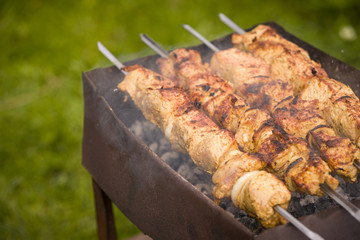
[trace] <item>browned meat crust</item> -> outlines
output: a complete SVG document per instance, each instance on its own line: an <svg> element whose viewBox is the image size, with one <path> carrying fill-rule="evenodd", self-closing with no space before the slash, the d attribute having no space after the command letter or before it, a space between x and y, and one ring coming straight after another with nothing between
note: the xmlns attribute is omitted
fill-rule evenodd
<svg viewBox="0 0 360 240"><path fill-rule="evenodd" d="M287 97L293 95L293 91L291 85L283 81L273 78L272 79L270 65L260 58L256 57L251 53L234 48L232 48L214 53L211 61L211 68L214 72L234 85L237 94L246 99L247 103L252 107L266 109L271 109L282 100Z"/></svg>
<svg viewBox="0 0 360 240"><path fill-rule="evenodd" d="M316 108L316 100L310 101L306 101L295 98L289 98L278 105L272 115L274 118L276 123L283 127L285 131L296 136L306 138L311 146L319 152L321 157L328 163L330 168L336 173L346 178L351 181L356 181L358 172L358 169L354 166L354 162L359 158L359 150L351 143L350 139L337 136L334 130L328 126L326 121L322 117L318 108Z"/></svg>
<svg viewBox="0 0 360 240"><path fill-rule="evenodd" d="M259 25L250 32L242 35L237 34L233 34L232 39L233 44L238 48L250 50L251 52L265 60L265 62L271 65L272 75L275 79L281 79L289 82L292 86L296 94L302 90L308 83L312 77L326 78L327 76L326 72L322 69L320 64L311 60L307 52L293 43L288 41L277 34L275 30L268 26L263 25Z"/></svg>

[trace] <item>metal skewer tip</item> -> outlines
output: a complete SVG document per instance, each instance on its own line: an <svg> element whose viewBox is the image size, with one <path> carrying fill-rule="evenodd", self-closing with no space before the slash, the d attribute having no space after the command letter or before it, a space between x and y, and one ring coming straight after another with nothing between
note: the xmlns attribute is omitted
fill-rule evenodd
<svg viewBox="0 0 360 240"><path fill-rule="evenodd" d="M241 34L239 35L243 34L247 32L245 31L229 18L224 14L223 13L219 13L219 16L220 20L233 30L239 34Z"/></svg>
<svg viewBox="0 0 360 240"><path fill-rule="evenodd" d="M189 25L185 24L182 25L184 29L185 29L189 32L194 36L204 43L205 45L215 52L221 51L217 48L217 47L205 38L199 33Z"/></svg>
<svg viewBox="0 0 360 240"><path fill-rule="evenodd" d="M354 205L349 201L343 197L343 196L336 192L326 184L322 184L324 185L320 185L321 190L327 194L333 199L341 206L353 216L356 220L360 222L360 209Z"/></svg>
<svg viewBox="0 0 360 240"><path fill-rule="evenodd" d="M99 40L97 43L99 51L111 62L121 71L126 75L128 72L125 71L121 68L126 67L108 50Z"/></svg>
<svg viewBox="0 0 360 240"><path fill-rule="evenodd" d="M140 35L141 40L151 48L162 57L164 58L168 58L170 56L168 52L166 51L152 39L147 35L142 33Z"/></svg>
<svg viewBox="0 0 360 240"><path fill-rule="evenodd" d="M310 239L315 240L325 240L320 235L314 232L308 228L298 220L294 217L288 212L280 206L278 205L274 206L274 208L277 212L285 218L293 225L305 235Z"/></svg>

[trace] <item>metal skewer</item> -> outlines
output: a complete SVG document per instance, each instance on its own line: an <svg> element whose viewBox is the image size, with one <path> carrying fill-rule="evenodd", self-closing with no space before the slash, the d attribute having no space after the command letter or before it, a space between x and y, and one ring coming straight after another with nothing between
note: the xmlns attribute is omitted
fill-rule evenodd
<svg viewBox="0 0 360 240"><path fill-rule="evenodd" d="M111 62L124 74L128 74L129 73L123 70L123 69L125 66L109 51L99 40L97 43L99 51Z"/></svg>
<svg viewBox="0 0 360 240"><path fill-rule="evenodd" d="M223 13L219 13L219 17L221 21L231 28L233 30L239 34L241 34L239 35L243 34L247 32L245 31L239 26L224 14Z"/></svg>
<svg viewBox="0 0 360 240"><path fill-rule="evenodd" d="M322 184L324 185L320 185L321 190L327 194L333 199L346 210L358 221L360 222L360 209L354 205L349 201L346 199L341 195L332 189L326 184Z"/></svg>
<svg viewBox="0 0 360 240"><path fill-rule="evenodd" d="M277 212L291 223L299 230L310 239L315 240L325 240L320 235L314 232L308 228L294 217L286 210L279 205L275 205L273 210L277 211ZM140 34L141 38L145 44L146 44L152 49L160 55L166 58L170 55L152 39L147 35L145 34ZM213 46L213 51L221 51L207 40L209 44ZM182 25L187 29L193 29L188 25ZM159 54L164 52L168 54L165 55ZM200 33L199 36L201 37Z"/></svg>
<svg viewBox="0 0 360 240"><path fill-rule="evenodd" d="M360 209L354 205L352 203L336 192L326 184L321 184L323 185L320 185L321 190L327 194L333 199L347 211L357 220L360 222ZM211 42L207 41L203 41L204 37L189 25L186 25L186 28L184 27L189 32L196 37L206 45L210 44L211 45L212 45L211 49L217 49L217 51L219 51Z"/></svg>
<svg viewBox="0 0 360 240"><path fill-rule="evenodd" d="M318 234L314 232L307 227L297 219L290 214L290 213L280 206L279 205L275 205L277 206L274 206L274 209L285 218L299 230L310 239L314 240L318 240L325 239Z"/></svg>
<svg viewBox="0 0 360 240"><path fill-rule="evenodd" d="M354 163L354 166L358 168L360 171L360 165L356 160Z"/></svg>
<svg viewBox="0 0 360 240"><path fill-rule="evenodd" d="M161 56L161 57L166 58L170 57L169 53L166 51L161 47L147 35L142 33L140 35L141 40L145 43L152 49Z"/></svg>
<svg viewBox="0 0 360 240"><path fill-rule="evenodd" d="M183 28L185 29L202 42L208 47L214 51L215 52L217 52L221 50L218 48L204 37L189 25L185 24L182 24Z"/></svg>

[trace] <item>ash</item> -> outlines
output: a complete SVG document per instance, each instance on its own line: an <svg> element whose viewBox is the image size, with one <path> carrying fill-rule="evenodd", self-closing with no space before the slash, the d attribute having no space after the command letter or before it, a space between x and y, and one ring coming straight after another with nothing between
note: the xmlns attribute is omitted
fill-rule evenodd
<svg viewBox="0 0 360 240"><path fill-rule="evenodd" d="M211 175L199 169L192 161L188 155L175 152L171 150L171 145L160 130L154 125L144 119L139 119L128 126L133 133L143 141L143 142L172 168L176 171L205 195L211 199L213 199L211 194L213 186ZM305 195L297 193L292 193L292 198L289 204L288 211L296 218L307 215L313 214L337 205L330 197L326 196L321 197L317 196ZM230 199L223 199L220 204L220 207L224 209L234 216L235 220L236 219L256 234L258 234L265 230L257 220L249 216L246 212L235 207L232 203ZM358 178L358 182L353 184L347 183L342 179L335 176L339 181L339 185L337 192L341 194L349 200L352 200L360 198L360 191L359 176Z"/></svg>

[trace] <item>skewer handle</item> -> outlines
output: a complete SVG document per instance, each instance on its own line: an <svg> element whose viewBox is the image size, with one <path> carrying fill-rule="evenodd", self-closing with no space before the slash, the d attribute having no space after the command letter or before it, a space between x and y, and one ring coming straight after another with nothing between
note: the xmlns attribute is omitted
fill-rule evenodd
<svg viewBox="0 0 360 240"><path fill-rule="evenodd" d="M299 230L310 239L315 240L325 240L320 235L314 232L307 227L299 221L283 208L281 206L277 205L273 207L276 211L286 219Z"/></svg>
<svg viewBox="0 0 360 240"><path fill-rule="evenodd" d="M184 29L185 29L189 32L194 36L204 43L205 45L215 52L216 52L220 51L217 47L205 38L203 36L190 26L186 24L184 24L182 25Z"/></svg>
<svg viewBox="0 0 360 240"><path fill-rule="evenodd" d="M247 32L245 31L241 28L234 22L224 14L223 13L219 13L219 17L221 21L231 28L233 30L239 34L241 34L239 35L243 34Z"/></svg>
<svg viewBox="0 0 360 240"><path fill-rule="evenodd" d="M324 184L320 186L322 191L323 191L327 194L332 198L347 211L358 221L360 222L360 209L354 205L349 201L343 197L343 196L336 192L332 189L326 184Z"/></svg>
<svg viewBox="0 0 360 240"><path fill-rule="evenodd" d="M122 69L125 66L107 49L99 40L97 43L99 51L111 62L121 71L126 75L129 72L127 72Z"/></svg>

